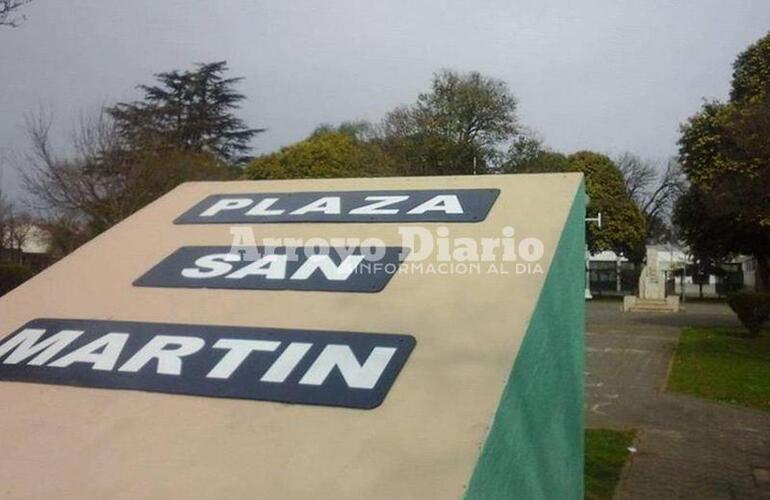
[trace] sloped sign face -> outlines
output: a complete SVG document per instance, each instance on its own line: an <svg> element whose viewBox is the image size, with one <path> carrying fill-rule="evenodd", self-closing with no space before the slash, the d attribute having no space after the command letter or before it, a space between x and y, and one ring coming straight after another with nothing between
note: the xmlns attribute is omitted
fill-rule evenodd
<svg viewBox="0 0 770 500"><path fill-rule="evenodd" d="M346 222L355 223L378 222L478 222L485 219L500 192L500 189L447 189L443 190L406 190L315 192L235 194L219 194L208 196L176 220L175 224L250 223L329 222Z"/></svg>
<svg viewBox="0 0 770 500"><path fill-rule="evenodd" d="M238 248L211 246L189 246L180 248L134 282L134 286L189 288L287 290L360 292L377 292L384 288L408 253L408 249L397 247L381 247L369 249L369 254L361 248L344 248L328 247L315 249L316 254L302 247L266 247L262 246Z"/></svg>
<svg viewBox="0 0 770 500"><path fill-rule="evenodd" d="M275 329L66 319L36 319L0 342L0 380L115 389L124 389L227 398L234 398L368 409L380 406L415 345L414 337L407 335Z"/></svg>

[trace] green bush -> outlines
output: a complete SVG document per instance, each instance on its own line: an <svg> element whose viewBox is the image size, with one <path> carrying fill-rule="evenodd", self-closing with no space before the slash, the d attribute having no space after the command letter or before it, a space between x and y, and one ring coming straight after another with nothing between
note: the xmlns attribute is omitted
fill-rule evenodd
<svg viewBox="0 0 770 500"><path fill-rule="evenodd" d="M0 262L0 296L4 295L23 283L34 275L34 272L27 266L15 263L5 262Z"/></svg>
<svg viewBox="0 0 770 500"><path fill-rule="evenodd" d="M743 325L749 332L751 336L758 336L764 323L770 319L770 293L741 292L728 295L727 303L736 314Z"/></svg>

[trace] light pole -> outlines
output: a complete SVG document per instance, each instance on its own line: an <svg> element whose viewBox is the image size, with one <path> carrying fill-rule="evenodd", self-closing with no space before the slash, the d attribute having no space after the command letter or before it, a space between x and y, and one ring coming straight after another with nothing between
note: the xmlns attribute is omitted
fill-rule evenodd
<svg viewBox="0 0 770 500"><path fill-rule="evenodd" d="M593 297L590 290L590 252L586 243L585 250L585 300L591 300Z"/></svg>
<svg viewBox="0 0 770 500"><path fill-rule="evenodd" d="M585 251L585 299L590 301L593 297L590 290L590 253L587 242L586 244ZM586 223L595 222L600 229L602 225L602 215L600 211L595 218L586 217L585 220ZM586 207L590 202L590 198L586 195ZM587 233L587 227L586 230Z"/></svg>

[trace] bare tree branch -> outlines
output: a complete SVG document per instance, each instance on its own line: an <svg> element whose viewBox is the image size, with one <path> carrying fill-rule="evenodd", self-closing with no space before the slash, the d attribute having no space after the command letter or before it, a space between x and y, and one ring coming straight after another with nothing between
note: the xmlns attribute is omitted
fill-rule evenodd
<svg viewBox="0 0 770 500"><path fill-rule="evenodd" d="M674 160L669 160L663 169L651 162L643 160L637 156L629 153L625 153L616 159L616 163L623 174L627 191L647 219L649 226L649 237L653 240L668 239L672 233L671 218L673 208L678 198L682 195L686 188L686 179L678 163Z"/></svg>
<svg viewBox="0 0 770 500"><path fill-rule="evenodd" d="M18 13L18 9L24 5L31 2L33 0L0 0L0 26L17 27L24 21L26 20L26 16Z"/></svg>
<svg viewBox="0 0 770 500"><path fill-rule="evenodd" d="M11 260L22 263L23 250L33 230L33 222L31 217L26 213L17 211L13 203L9 201L2 191L2 186L0 183L0 260Z"/></svg>
<svg viewBox="0 0 770 500"><path fill-rule="evenodd" d="M78 227L92 236L110 227L185 180L232 178L232 173L211 155L167 148L161 149L134 144L127 145L115 122L104 111L92 118L83 118L71 137L75 153L63 158L55 154L50 142L52 117L43 111L27 117L27 129L31 146L26 158L27 162L21 172L22 182L30 197L29 204L32 209L42 212L47 218L62 222L54 228L62 238L79 232Z"/></svg>
<svg viewBox="0 0 770 500"><path fill-rule="evenodd" d="M676 200L684 192L686 184L685 178L680 166L675 160L670 160L662 173L656 176L656 180L657 184L650 190L646 191L644 203L641 207L643 212L649 216L657 216L664 212L668 215Z"/></svg>
<svg viewBox="0 0 770 500"><path fill-rule="evenodd" d="M650 187L655 181L657 177L657 173L654 166L647 162L642 161L639 157L630 153L625 153L615 160L618 167L623 175L629 196L640 205Z"/></svg>
<svg viewBox="0 0 770 500"><path fill-rule="evenodd" d="M116 137L112 124L101 115L96 119L90 122L83 121L75 136L75 147L79 154L76 160L58 159L51 150L50 137L52 117L42 112L27 118L27 128L32 150L27 156L28 168L21 173L23 183L36 202L35 208L53 213L58 216L72 217L84 214L100 222L107 223L104 209L118 186L114 185L114 176L106 175L100 161L110 154Z"/></svg>
<svg viewBox="0 0 770 500"><path fill-rule="evenodd" d="M7 235L8 231L8 226L11 215L12 208L3 192L1 181L0 184L0 256L6 248L8 239Z"/></svg>

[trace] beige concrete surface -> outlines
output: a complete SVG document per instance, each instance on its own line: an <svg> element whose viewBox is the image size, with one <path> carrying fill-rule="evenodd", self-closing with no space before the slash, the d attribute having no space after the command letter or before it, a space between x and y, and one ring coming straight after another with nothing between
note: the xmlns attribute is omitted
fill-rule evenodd
<svg viewBox="0 0 770 500"><path fill-rule="evenodd" d="M0 336L4 337L34 318L46 317L337 330L412 334L418 344L382 405L374 411L24 383L0 382L0 498L244 498L255 499L332 498L337 499L456 498L463 495L546 274L507 274L453 275L397 274L382 292L371 294L309 292L146 288L133 287L131 283L181 245L230 245L229 225L172 225L172 221L210 193L396 189L500 188L502 192L484 223L447 224L453 237L499 237L504 226L514 226L517 238L538 237L546 244L542 268L546 272L581 178L578 174L284 181L185 184L91 242L0 300ZM392 245L400 245L399 224L294 224L252 224L256 237L378 237ZM443 224L419 224L432 230Z"/></svg>

